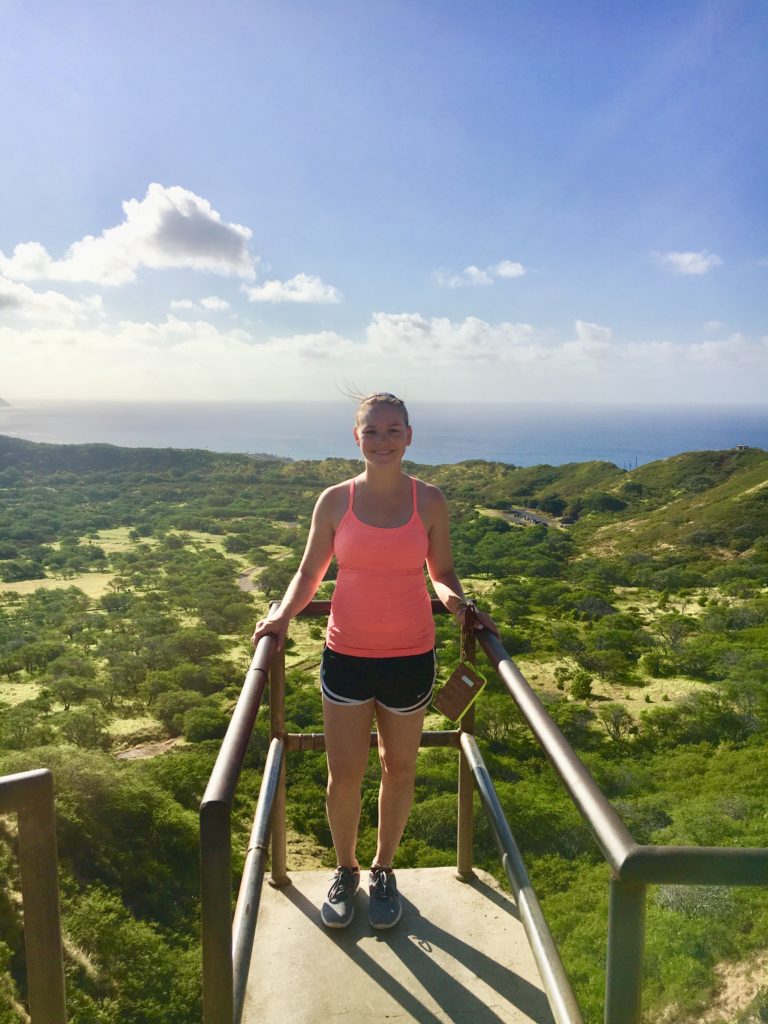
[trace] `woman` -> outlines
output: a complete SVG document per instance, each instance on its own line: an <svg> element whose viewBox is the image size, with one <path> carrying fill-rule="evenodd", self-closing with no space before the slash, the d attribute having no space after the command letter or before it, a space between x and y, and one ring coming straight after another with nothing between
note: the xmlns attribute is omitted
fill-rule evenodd
<svg viewBox="0 0 768 1024"><path fill-rule="evenodd" d="M325 490L316 503L304 557L277 610L256 624L252 642L272 633L282 649L290 620L312 599L335 554L338 570L321 669L325 739L328 764L327 810L338 866L320 916L328 928L346 927L352 920L360 873L356 847L361 805L361 784L368 761L370 732L375 714L382 774L379 795L378 849L369 876L369 921L375 929L389 928L398 922L402 912L392 864L412 805L416 763L425 712L430 702L435 677L434 624L423 568L426 563L437 597L462 623L468 606L452 562L447 505L440 489L404 474L401 463L413 436L404 402L389 393L375 393L360 400L353 433L366 465L359 475ZM498 632L491 618L480 611L475 626Z"/></svg>

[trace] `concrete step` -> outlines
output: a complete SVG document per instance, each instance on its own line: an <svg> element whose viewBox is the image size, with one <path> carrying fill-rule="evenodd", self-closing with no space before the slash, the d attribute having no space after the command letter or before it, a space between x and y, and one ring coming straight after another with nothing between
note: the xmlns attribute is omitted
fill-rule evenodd
<svg viewBox="0 0 768 1024"><path fill-rule="evenodd" d="M396 877L403 900L403 918L394 929L375 933L368 924L366 874L356 899L356 917L346 930L326 930L318 913L328 888L331 871L292 872L292 885L280 890L264 884L243 1017L243 1024L375 1024L379 1022L431 1024L500 1024L530 1022L550 1024L553 1020L530 949L513 900L487 873L478 871L472 883L459 882L452 867L399 870Z"/></svg>

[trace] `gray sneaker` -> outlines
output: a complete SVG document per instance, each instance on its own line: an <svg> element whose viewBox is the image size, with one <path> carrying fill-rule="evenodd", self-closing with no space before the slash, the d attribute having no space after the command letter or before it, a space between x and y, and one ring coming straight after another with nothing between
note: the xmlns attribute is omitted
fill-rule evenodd
<svg viewBox="0 0 768 1024"><path fill-rule="evenodd" d="M343 928L348 926L352 920L354 913L354 896L359 886L360 878L360 871L347 867L338 867L321 910L321 917L325 926L329 928Z"/></svg>
<svg viewBox="0 0 768 1024"><path fill-rule="evenodd" d="M402 907L397 887L394 873L383 868L373 868L369 875L369 921L372 927L379 930L391 928L399 921L402 915Z"/></svg>

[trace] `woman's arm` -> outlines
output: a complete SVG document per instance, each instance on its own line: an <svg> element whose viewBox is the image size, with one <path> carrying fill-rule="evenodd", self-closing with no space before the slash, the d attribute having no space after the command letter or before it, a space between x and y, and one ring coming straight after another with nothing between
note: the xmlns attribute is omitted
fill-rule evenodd
<svg viewBox="0 0 768 1024"><path fill-rule="evenodd" d="M463 626L468 604L462 586L455 571L450 540L449 515L446 501L442 493L438 488L427 485L426 506L428 521L429 548L427 558L427 567L437 596L448 610ZM477 609L476 629L487 628L498 636L499 630L493 620L488 614Z"/></svg>
<svg viewBox="0 0 768 1024"><path fill-rule="evenodd" d="M333 555L334 528L333 524L334 488L321 493L313 512L312 521L303 558L282 599L278 608L257 622L252 638L254 646L263 635L270 634L276 636L278 650L282 649L290 620L308 604L316 592L327 570Z"/></svg>

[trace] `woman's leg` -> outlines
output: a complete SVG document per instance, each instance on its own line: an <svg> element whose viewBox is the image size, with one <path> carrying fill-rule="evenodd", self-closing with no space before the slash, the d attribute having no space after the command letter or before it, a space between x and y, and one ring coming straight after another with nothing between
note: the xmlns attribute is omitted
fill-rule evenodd
<svg viewBox="0 0 768 1024"><path fill-rule="evenodd" d="M374 706L373 701L360 705L345 706L334 703L323 697L323 711L326 749L328 765L328 779L326 808L338 865L357 868L356 846L361 806L361 785L368 761Z"/></svg>
<svg viewBox="0 0 768 1024"><path fill-rule="evenodd" d="M397 714L376 703L376 713L382 774L379 796L378 844L374 864L390 867L407 822L413 800L416 762L426 708L409 714Z"/></svg>

